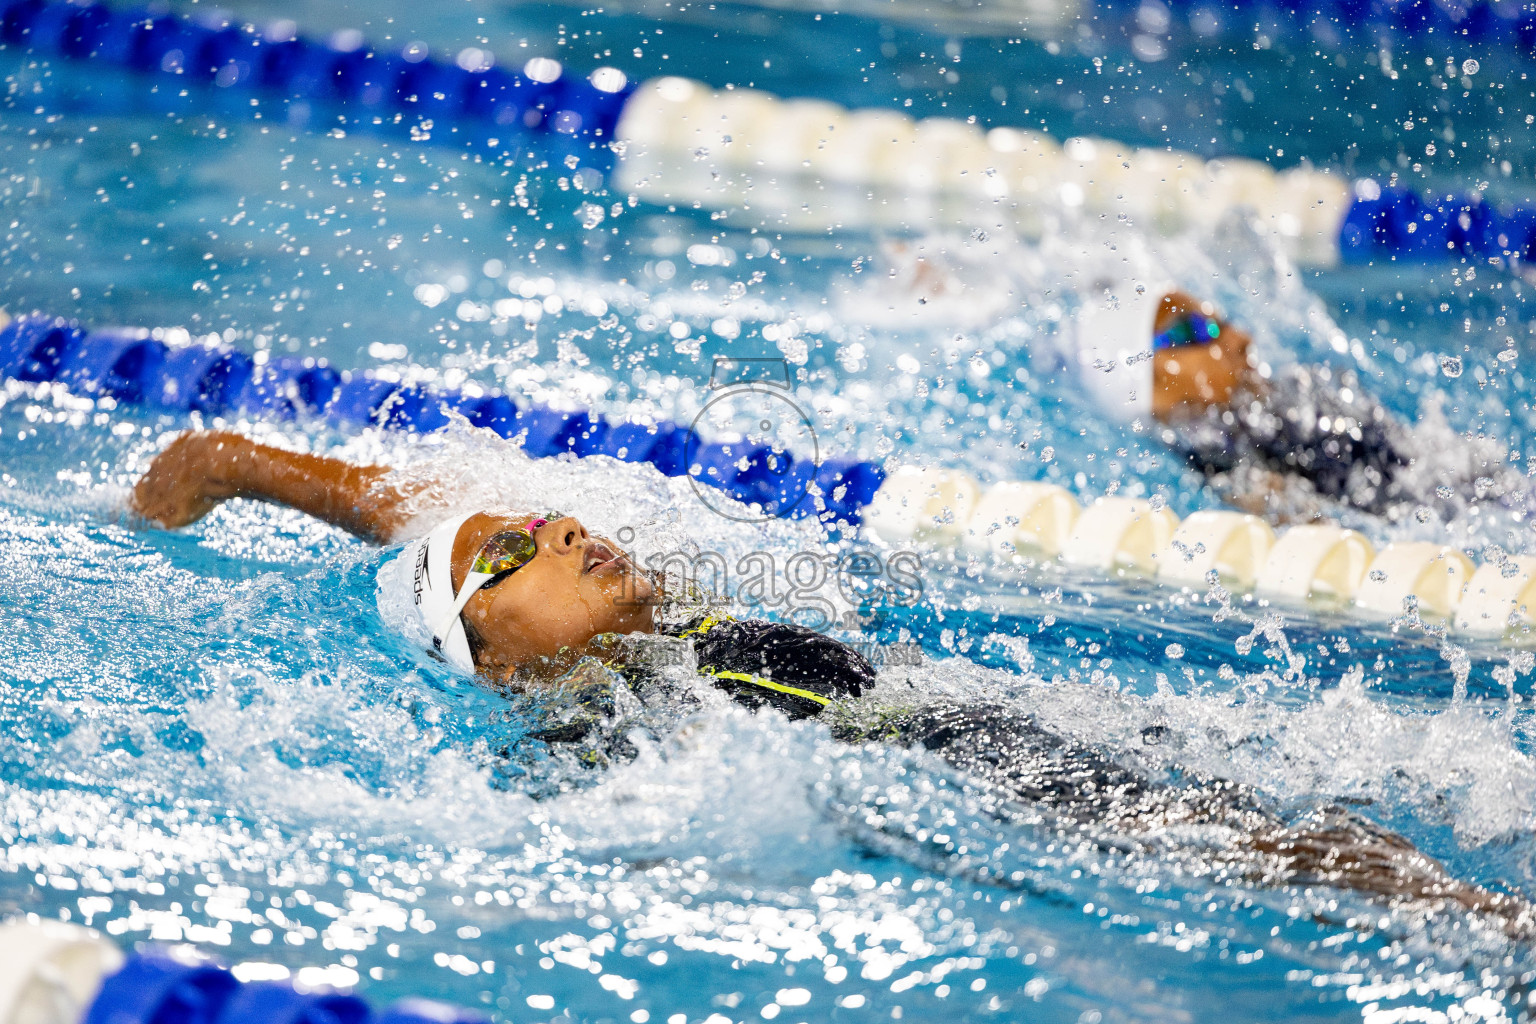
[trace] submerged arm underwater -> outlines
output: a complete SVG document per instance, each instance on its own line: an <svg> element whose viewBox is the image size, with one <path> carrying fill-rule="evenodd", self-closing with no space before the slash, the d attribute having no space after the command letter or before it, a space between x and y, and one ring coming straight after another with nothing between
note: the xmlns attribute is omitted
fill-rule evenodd
<svg viewBox="0 0 1536 1024"><path fill-rule="evenodd" d="M851 741L873 738L931 751L1030 816L1044 812L1048 823L1117 847L1128 841L1148 854L1176 852L1180 829L1195 825L1224 838L1200 851L1206 861L1205 871L1219 878L1268 886L1324 886L1357 891L1394 902L1419 901L1487 914L1509 934L1530 938L1536 925L1531 906L1519 897L1497 893L1458 880L1406 840L1340 808L1329 806L1293 822L1282 820L1253 789L1219 778L1204 778L1177 785L1153 781L1113 760L1107 752L1086 747L1040 727L1031 716L998 703L965 706L935 705L890 715L873 727L834 729L834 734Z"/></svg>
<svg viewBox="0 0 1536 1024"><path fill-rule="evenodd" d="M686 644L695 673L750 709L769 705L793 718L820 718L842 742L888 744L929 751L995 796L998 816L1029 819L1100 845L1150 855L1177 855L1190 841L1179 830L1194 825L1222 838L1202 845L1203 872L1223 880L1269 886L1323 886L1356 891L1394 904L1411 903L1484 915L1509 935L1526 940L1536 933L1536 916L1525 899L1459 881L1403 838L1332 806L1292 823L1280 818L1253 790L1219 778L1176 785L1152 780L1100 752L1043 729L1032 717L1004 704L933 703L890 709L863 697L876 681L873 666L852 647L814 631L784 623L704 617L670 628L631 613L602 619L592 608L635 596L626 559L569 517L537 521L537 553L477 594L462 612L476 639L475 670L489 682L516 675L533 688L562 689L555 673L538 674L538 660L504 651L542 649L524 636L546 627L538 616L561 615L563 601L583 606L576 631L563 621L547 627L566 649L576 647L609 667L610 684L644 695L659 678L644 665L644 644ZM406 520L405 505L422 487L399 485L387 467L364 467L331 457L287 452L229 433L184 434L157 456L134 488L131 506L149 521L170 529L193 523L228 498L245 497L293 507L378 544L391 542ZM483 514L467 518L454 546L462 579L482 541L507 525ZM555 743L591 740L594 731L614 730L610 750L625 750L619 720L600 711L576 726L550 731L543 737Z"/></svg>

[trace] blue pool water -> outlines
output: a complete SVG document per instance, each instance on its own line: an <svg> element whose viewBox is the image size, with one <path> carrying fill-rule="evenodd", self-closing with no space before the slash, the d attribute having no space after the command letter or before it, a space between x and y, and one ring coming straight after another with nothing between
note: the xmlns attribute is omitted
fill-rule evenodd
<svg viewBox="0 0 1536 1024"><path fill-rule="evenodd" d="M1191 853L1117 856L986 814L984 798L928 755L835 744L824 728L719 705L652 728L633 762L586 768L528 738L528 710L450 673L381 626L372 579L385 554L295 514L236 502L180 534L132 530L120 513L125 487L178 422L10 384L0 405L0 782L0 916L28 912L93 924L123 943L187 942L236 964L282 964L309 982L351 985L375 999L434 994L517 1021L920 1020L1494 1020L1528 1016L1533 951L1464 922L1332 893L1218 883ZM964 467L983 479L1055 479L1081 494L1156 493L1182 514L1218 500L1162 449L1099 419L1061 381L1048 340L1074 297L1060 266L1133 246L1254 328L1263 357L1351 363L1404 416L1438 406L1443 447L1482 433L1518 468L1532 450L1530 284L1498 268L1388 266L1303 272L1235 218L1213 237L1157 238L1130 227L1066 222L1043 243L1007 237L988 225L912 225L909 243L939 254L969 291L925 311L892 313L892 236L800 234L637 202L590 228L556 172L508 171L393 138L294 134L203 94L146 96L135 81L0 51L8 91L0 124L0 302L106 322L158 325L453 384L467 377L548 401L692 420L716 354L788 357L825 452ZM1250 783L1284 814L1342 801L1485 885L1536 891L1530 657L1507 645L1443 641L1423 628L1085 577L1052 567L1015 571L926 551L923 599L871 638L920 644L922 660L885 669L882 689L1010 700L1051 727L1155 776L1178 766ZM968 13L737 5L309 4L300 12L265 1L236 7L242 18L297 17L317 32L352 25L375 39L614 63L641 77L663 73L937 114L1332 168L1520 199L1533 167L1531 65L1507 53L1442 43L1393 51L1389 77L1379 49L1224 37L1148 63L1093 33L1019 33L1001 5ZM434 471L457 491L570 508L601 532L641 526L656 542L789 557L824 544L814 526L733 522L645 467L526 460L506 443L458 433L428 439L240 423L281 442ZM1526 520L1493 505L1468 509L1451 527L1463 547L1532 551ZM1444 533L1355 518L1375 540ZM729 266L693 266L685 253L703 242L730 252ZM1469 88L1443 72L1471 55L1482 65Z"/></svg>

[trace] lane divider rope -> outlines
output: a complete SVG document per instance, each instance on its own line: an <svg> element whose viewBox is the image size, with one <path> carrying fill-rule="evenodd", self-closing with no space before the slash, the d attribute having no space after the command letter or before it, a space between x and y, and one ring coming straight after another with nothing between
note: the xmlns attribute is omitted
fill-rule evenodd
<svg viewBox="0 0 1536 1024"><path fill-rule="evenodd" d="M1528 636L1536 622L1536 556L1507 556L1478 565L1467 554L1446 545L1420 541L1389 543L1378 551L1363 534L1327 521L1275 529L1258 517L1229 510L1200 510L1184 519L1152 500L1105 496L1085 506L1061 486L1042 482L1001 482L985 488L961 470L901 466L888 477L862 515L865 526L890 544L920 543L990 554L1002 562L1053 559L1093 573L1137 576L1196 591L1215 581L1234 593L1252 592L1288 603L1348 607L1367 617L1389 618L1413 609L1429 620L1443 620L1458 632L1485 638Z"/></svg>
<svg viewBox="0 0 1536 1024"><path fill-rule="evenodd" d="M357 31L336 32L322 42L295 34L289 21L258 29L203 12L187 16L56 0L11 0L0 4L0 42L29 51L203 84L209 89L259 92L285 104L289 122L329 132L343 115L353 124L398 129L415 140L609 170L617 154L618 185L656 202L747 212L793 228L959 226L1002 217L1021 234L1037 234L1049 217L1064 212L1125 216L1140 228L1162 232L1207 227L1236 209L1250 211L1302 263L1462 260L1526 262L1536 259L1536 207L1491 203L1479 191L1430 195L1304 166L1278 172L1263 162L1238 158L1207 160L1195 154L1086 137L1058 142L1042 133L945 118L917 120L895 109L850 110L822 100L786 100L755 89L717 89L671 76L637 84L616 67L598 67L583 79L548 57L534 57L518 72L495 67L489 54L475 46L440 60L415 43L393 53L368 47ZM903 192L914 201L891 203L887 190ZM258 101L252 116L268 116Z"/></svg>
<svg viewBox="0 0 1536 1024"><path fill-rule="evenodd" d="M786 519L815 516L830 527L855 524L886 475L877 464L850 459L803 460L777 446L746 440L705 441L690 428L664 421L651 423L614 421L582 410L563 410L515 401L510 395L482 388L437 389L368 372L343 372L312 358L276 357L259 364L251 355L215 340L199 344L166 344L165 333L139 328L91 329L61 318L32 313L0 324L0 380L61 384L74 393L172 415L245 415L279 422L312 417L346 429L369 425L424 434L447 427L455 415L508 439L519 438L525 452L535 457L607 455L627 462L647 462L669 477L685 476Z"/></svg>
<svg viewBox="0 0 1536 1024"><path fill-rule="evenodd" d="M1169 233L1187 229L1209 230L1235 211L1248 211L1297 261L1314 266L1385 261L1472 260L1520 263L1536 260L1536 208L1495 204L1480 193L1425 195L1304 165L1279 172L1264 162L1239 158L1211 159L1167 148L1139 148L1113 140L1079 137L1060 142L1041 132L1003 127L985 130L972 122L946 118L915 119L894 109L849 110L821 100L783 100L755 89L714 89L681 77L643 82L627 102L618 129L626 153L616 172L621 186L653 202L754 210L759 216L798 230L1002 222L1027 236L1039 236L1055 213L1124 216L1141 229ZM872 189L898 190L926 201L902 204Z"/></svg>
<svg viewBox="0 0 1536 1024"><path fill-rule="evenodd" d="M1165 0L1150 17L1138 0L1098 0L1091 15L1101 24L1124 24L1132 31L1144 31L1163 38L1169 34L1171 18L1183 18L1192 37L1251 35L1259 31L1270 37L1278 27L1336 47L1349 39L1366 46L1392 40L1421 40L1427 42L1481 43L1508 46L1523 55L1536 55L1536 10L1529 5L1499 0L1472 0L1466 3L1431 0L1315 0L1280 2L1269 0L1234 0L1217 6L1201 0ZM1066 4L1067 9L1076 12L1076 5Z"/></svg>
<svg viewBox="0 0 1536 1024"><path fill-rule="evenodd" d="M864 525L888 542L960 546L1008 561L1021 558L1054 559L1092 573L1144 575L1178 587L1200 588L1215 578L1232 590L1255 592L1292 603L1318 599L1378 617L1402 614L1409 603L1427 617L1445 619L1458 631L1493 638L1536 626L1536 556L1515 556L1477 566L1464 552L1429 542L1391 543L1379 551L1361 534L1332 523L1313 523L1276 531L1260 518L1226 510L1199 510L1184 520L1149 501L1111 496L1084 506L1064 488L1041 482L1006 481L984 488L964 471L905 466L888 475L879 465L853 460L797 461L793 453L740 441L706 442L677 424L615 422L583 412L520 404L502 393L474 390L439 390L361 372L339 372L316 359L278 358L259 366L251 356L220 343L172 346L143 329L88 330L69 321L31 314L0 326L0 379L59 384L76 393L169 414L246 415L280 421L314 417L344 429L370 425L425 434L448 426L454 415L521 443L534 457L603 455L652 465L667 476L689 476L745 502L788 517L816 516L831 529Z"/></svg>
<svg viewBox="0 0 1536 1024"><path fill-rule="evenodd" d="M606 159L615 123L631 87L617 68L598 68L585 78L568 74L559 61L537 56L515 72L496 67L487 51L469 46L449 60L434 59L423 44L412 43L395 52L372 49L355 30L341 30L320 41L296 34L292 21L280 21L264 27L234 23L218 12L174 13L67 0L11 0L0 5L0 42L46 56L57 56L205 85L211 89L261 92L288 102L287 117L328 132L338 124L334 117L314 116L331 108L348 111L354 124L397 125L410 130L412 138L501 152L530 147L540 156L568 152ZM263 117L259 103L252 112Z"/></svg>
<svg viewBox="0 0 1536 1024"><path fill-rule="evenodd" d="M301 992L281 981L241 981L234 972L211 961L188 961L159 951L127 955L93 929L55 921L15 921L0 924L0 1024L489 1024L488 1016L449 1004L423 999L401 999L377 1011L357 996L328 992Z"/></svg>

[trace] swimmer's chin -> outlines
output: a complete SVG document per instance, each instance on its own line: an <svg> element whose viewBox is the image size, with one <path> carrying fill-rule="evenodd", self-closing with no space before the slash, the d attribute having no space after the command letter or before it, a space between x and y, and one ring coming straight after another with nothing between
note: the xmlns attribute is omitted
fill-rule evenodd
<svg viewBox="0 0 1536 1024"><path fill-rule="evenodd" d="M629 633L609 632L598 634L585 644L562 648L554 654L532 656L512 665L480 665L475 673L479 680L505 694L532 694L547 690L557 685L584 661L595 659L600 665L611 660L615 646L627 636L644 635L645 630L636 630Z"/></svg>
<svg viewBox="0 0 1536 1024"><path fill-rule="evenodd" d="M631 568L626 584L629 591L626 597L636 603L645 604L651 608L654 616L654 607L663 595L660 581L655 575Z"/></svg>
<svg viewBox="0 0 1536 1024"><path fill-rule="evenodd" d="M605 588L617 587L617 592L614 596L615 603L624 606L652 604L661 596L661 580L657 574L640 569L623 553L609 560L595 565L587 570L588 575L610 581Z"/></svg>

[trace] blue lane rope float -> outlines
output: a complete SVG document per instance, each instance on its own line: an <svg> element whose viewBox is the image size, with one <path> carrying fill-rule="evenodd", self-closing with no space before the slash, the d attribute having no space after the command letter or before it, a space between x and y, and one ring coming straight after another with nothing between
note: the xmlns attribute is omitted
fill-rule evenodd
<svg viewBox="0 0 1536 1024"><path fill-rule="evenodd" d="M586 79L568 75L557 61L536 58L520 73L490 66L482 50L466 50L456 62L433 60L419 43L392 54L366 47L356 32L337 32L322 42L294 34L286 22L264 29L231 23L217 14L178 15L169 11L44 0L13 0L0 6L0 42L40 54L96 62L147 74L181 76L214 88L253 90L303 105L320 104L349 110L359 122L384 124L397 117L414 128L432 120L432 131L418 133L444 143L507 151L527 146L543 157L565 150L603 161L631 86L617 69L601 68Z"/></svg>
<svg viewBox="0 0 1536 1024"><path fill-rule="evenodd" d="M130 957L120 970L104 979L101 989L81 1024L156 1024L174 1021L213 1022L240 984L233 976L223 969L206 965L190 965L164 958Z"/></svg>
<svg viewBox="0 0 1536 1024"><path fill-rule="evenodd" d="M368 1024L372 1015L368 1004L355 996L340 994L318 994L299 993L289 986L274 982L257 982L242 985L224 1005L216 1020L226 1024L249 1021L270 1024Z"/></svg>
<svg viewBox="0 0 1536 1024"><path fill-rule="evenodd" d="M377 1012L360 997L334 993L300 993L287 984L268 981L242 983L225 968L210 964L189 964L158 953L130 956L120 970L106 977L80 1024L488 1024L488 1017L453 1005L420 999L401 1000Z"/></svg>
<svg viewBox="0 0 1536 1024"><path fill-rule="evenodd" d="M525 452L534 457L607 455L628 462L647 462L669 477L687 476L775 515L791 518L814 516L829 524L856 525L886 476L877 464L833 458L813 463L771 445L749 441L704 442L691 429L670 423L615 422L594 414L519 403L506 394L442 390L392 380L367 372L340 372L320 360L280 356L260 365L248 354L223 344L169 346L149 330L125 328L89 329L71 320L35 314L14 318L0 330L0 379L63 384L73 392L172 415L245 415L277 421L314 417L346 429L370 425L427 434L450 425L455 415L506 438L520 438Z"/></svg>
<svg viewBox="0 0 1536 1024"><path fill-rule="evenodd" d="M918 122L890 110L847 111L819 101L782 100L750 89L719 92L677 78L634 83L619 69L604 66L581 78L549 58L533 58L519 73L492 66L483 49L468 48L452 60L437 60L419 43L393 53L368 47L358 32L337 32L322 42L294 34L289 22L266 28L234 24L214 14L185 15L63 0L0 0L0 43L37 53L196 82L215 90L248 90L287 103L289 120L328 129L347 117L350 124L409 127L414 139L542 161L570 158L606 171L623 149L622 169L671 150L674 166L630 172L625 186L660 202L681 198L716 207L736 203L715 167L752 177L754 206L766 207L773 188L790 188L765 169L839 182L868 180L935 192L982 190L986 198L1131 211L1151 225L1211 217L1225 208L1248 206L1276 221L1276 229L1304 262L1489 258L1529 262L1536 254L1536 208L1523 203L1497 207L1479 197L1426 198L1369 180L1352 183L1325 171L1299 167L1279 174L1254 160L1205 161L1193 154L1137 149L1105 140L1068 140L1065 147L1037 134L1002 127L991 132L944 118ZM1432 0L1325 0L1338 3L1348 25L1416 12L1457 19ZM1503 0L1483 0L1464 9L1466 25L1502 26L1536 41L1536 10L1517 9ZM862 212L852 200L835 204L827 215L838 224L856 223ZM797 212L803 204L797 194L785 209ZM1308 10L1297 2L1274 10ZM884 204L870 218L892 215Z"/></svg>
<svg viewBox="0 0 1536 1024"><path fill-rule="evenodd" d="M1362 263L1383 259L1427 262L1448 255L1493 259L1510 258L1529 263L1536 259L1536 211L1522 208L1499 208L1477 196L1445 195L1443 199L1423 198L1410 190L1360 183L1355 201L1346 214L1340 233L1340 253L1345 262Z"/></svg>

